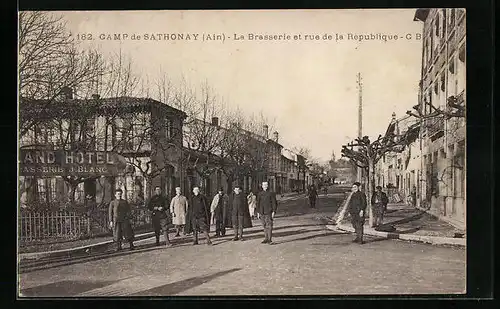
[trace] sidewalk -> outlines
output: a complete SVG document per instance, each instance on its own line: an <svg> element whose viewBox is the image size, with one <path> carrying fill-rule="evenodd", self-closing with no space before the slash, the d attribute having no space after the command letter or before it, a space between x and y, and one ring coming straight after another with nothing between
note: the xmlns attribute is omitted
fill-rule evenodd
<svg viewBox="0 0 500 309"><path fill-rule="evenodd" d="M366 220L363 234L391 239L397 239L443 245L452 245L465 247L466 243L465 232L460 230L449 224L423 211L403 203L396 204L388 204L387 211L384 217L384 223L383 227L389 227L393 226L396 229L392 232L387 232L379 231L369 227L369 219ZM355 232L349 220L348 215L341 221L338 225L327 225L327 228L333 230L341 230L351 232ZM463 234L463 238L457 237Z"/></svg>

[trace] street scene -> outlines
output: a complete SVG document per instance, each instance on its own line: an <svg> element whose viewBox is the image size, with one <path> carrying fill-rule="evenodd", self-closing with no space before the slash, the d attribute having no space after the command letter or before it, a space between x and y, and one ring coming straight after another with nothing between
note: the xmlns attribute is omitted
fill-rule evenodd
<svg viewBox="0 0 500 309"><path fill-rule="evenodd" d="M18 191L18 298L59 297L196 296L364 295L459 294L466 293L465 102L465 9L430 9L401 10L231 11L19 12ZM400 30L394 32L394 23L400 23Z"/></svg>

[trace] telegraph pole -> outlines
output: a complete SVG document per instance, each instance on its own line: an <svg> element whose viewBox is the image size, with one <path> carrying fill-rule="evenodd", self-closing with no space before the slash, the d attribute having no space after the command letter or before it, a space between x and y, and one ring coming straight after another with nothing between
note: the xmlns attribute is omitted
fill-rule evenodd
<svg viewBox="0 0 500 309"><path fill-rule="evenodd" d="M362 80L361 73L357 73L357 81L359 97L358 116L358 138L362 138ZM357 173L357 180L362 183L362 169L358 166Z"/></svg>

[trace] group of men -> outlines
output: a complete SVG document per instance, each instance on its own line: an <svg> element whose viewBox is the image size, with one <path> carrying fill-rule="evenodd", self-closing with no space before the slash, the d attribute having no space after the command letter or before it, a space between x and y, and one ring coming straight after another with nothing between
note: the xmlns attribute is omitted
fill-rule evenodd
<svg viewBox="0 0 500 309"><path fill-rule="evenodd" d="M363 229L365 221L365 213L367 206L366 196L361 190L361 185L359 182L355 182L352 187L352 195L349 202L348 209L351 219L351 223L355 229L356 237L352 242L363 244ZM375 228L382 225L384 212L387 210L388 198L386 193L382 192L382 187L377 185L376 189L371 198L371 202L373 214L373 225Z"/></svg>
<svg viewBox="0 0 500 309"><path fill-rule="evenodd" d="M169 227L172 223L176 228L176 237L179 237L182 229L184 234L193 234L193 245L198 245L198 233L203 232L208 245L212 245L210 234L210 225L215 224L215 237L225 236L227 228L234 227L234 241L244 241L243 232L244 228L252 227L252 217L248 205L253 204L262 221L265 236L262 244L272 244L272 233L273 221L277 208L276 194L270 191L268 182L262 182L262 189L250 202L243 193L241 186L236 186L231 194L226 195L221 188L209 204L207 197L200 193L200 188L196 186L193 190L193 194L189 200L181 192L181 187L175 187L176 193L169 203L167 198L162 193L160 187L155 187L155 194L146 202L146 206L151 212L153 227L156 239L156 245L160 246L160 236L162 231L168 248L172 243L169 236ZM124 238L130 244L129 249L134 250L134 234L131 222L131 209L126 200L122 199L122 190L118 189L115 193L115 199L109 204L109 218L110 226L113 230L114 239L117 244L117 250L122 250L122 242Z"/></svg>

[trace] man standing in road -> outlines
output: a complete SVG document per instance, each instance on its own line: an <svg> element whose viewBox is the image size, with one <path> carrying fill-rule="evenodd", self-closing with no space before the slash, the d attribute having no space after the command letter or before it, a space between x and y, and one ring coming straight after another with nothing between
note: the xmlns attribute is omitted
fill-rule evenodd
<svg viewBox="0 0 500 309"><path fill-rule="evenodd" d="M240 191L242 191L240 186L235 186L231 201L232 205L232 218L233 226L235 234L233 241L237 241L238 240L243 241L243 229L245 228L252 227L252 224L249 212L248 205L245 195Z"/></svg>
<svg viewBox="0 0 500 309"><path fill-rule="evenodd" d="M169 225L171 220L167 200L161 193L161 189L158 185L155 188L155 194L151 197L147 203L147 207L152 213L152 221L155 234L156 238L156 245L159 246L160 244L160 230L163 232L167 247L171 247L172 245L169 239Z"/></svg>
<svg viewBox="0 0 500 309"><path fill-rule="evenodd" d="M375 191L372 196L371 201L371 205L373 213L374 223L373 221L373 226L376 227L381 225L383 221L383 217L386 207L388 203L388 198L386 194L382 191L382 187L381 186L377 186Z"/></svg>
<svg viewBox="0 0 500 309"><path fill-rule="evenodd" d="M273 221L277 207L277 202L275 193L268 190L269 185L268 182L262 182L262 191L258 193L257 200L257 209L260 214L264 230L265 238L261 243L268 244L272 244L272 233Z"/></svg>
<svg viewBox="0 0 500 309"><path fill-rule="evenodd" d="M207 240L207 245L212 245L209 234L209 219L210 221L209 212L209 206L206 197L201 194L199 187L193 187L193 193L192 200L190 204L191 214L191 222L193 234L193 245L198 245L198 232L201 231L204 233Z"/></svg>
<svg viewBox="0 0 500 309"><path fill-rule="evenodd" d="M176 196L171 200L170 207L170 212L172 215L172 222L176 227L176 233L175 237L180 237L180 232L183 227L186 223L186 216L188 209L188 202L186 197L181 194L181 188L176 186Z"/></svg>
<svg viewBox="0 0 500 309"><path fill-rule="evenodd" d="M211 222L215 223L216 227L216 232L215 237L225 236L226 230L226 224L228 221L228 216L230 216L230 213L228 213L228 202L229 204L228 198L226 194L224 194L223 188L220 188L218 192L214 197L211 204Z"/></svg>
<svg viewBox="0 0 500 309"><path fill-rule="evenodd" d="M352 195L349 204L349 213L351 217L351 222L354 228L356 233L356 238L352 241L358 243L363 244L363 228L365 220L365 212L367 204L365 195L360 189L361 185L359 182L355 182L352 187Z"/></svg>
<svg viewBox="0 0 500 309"><path fill-rule="evenodd" d="M130 246L129 249L134 250L135 248L133 244L134 235L131 223L131 210L130 206L127 201L122 199L122 189L117 189L115 193L115 200L111 201L109 205L109 223L110 227L113 231L114 240L117 244L117 249L118 251L122 250L122 238L129 242Z"/></svg>
<svg viewBox="0 0 500 309"><path fill-rule="evenodd" d="M317 195L318 195L317 191L314 185L311 185L310 190L309 188L308 194L310 205L311 208L315 208L316 204Z"/></svg>

